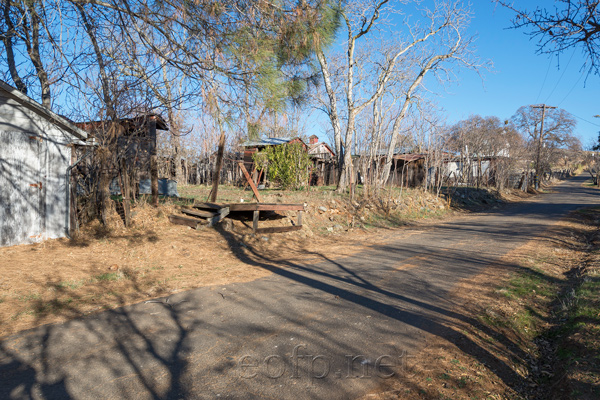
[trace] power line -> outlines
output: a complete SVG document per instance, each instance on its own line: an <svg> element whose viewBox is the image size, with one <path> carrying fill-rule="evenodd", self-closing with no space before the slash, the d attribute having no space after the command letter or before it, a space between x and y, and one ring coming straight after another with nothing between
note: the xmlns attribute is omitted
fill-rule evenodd
<svg viewBox="0 0 600 400"><path fill-rule="evenodd" d="M545 76L541 87L535 101L537 103L544 87L549 73L550 67L551 67L554 56L554 54L553 52L550 58Z"/></svg>
<svg viewBox="0 0 600 400"><path fill-rule="evenodd" d="M573 86L561 101L558 105L559 106L565 101L575 88L586 73L586 72L584 69L583 71L579 78L575 83Z"/></svg>
<svg viewBox="0 0 600 400"><path fill-rule="evenodd" d="M551 92L547 97L545 101L546 102L552 95L558 86L560 82L564 76L567 71L570 64L572 60L576 50L574 50L568 62L566 67L564 68L563 72L556 83L556 84Z"/></svg>
<svg viewBox="0 0 600 400"><path fill-rule="evenodd" d="M598 127L600 127L600 125L597 124L587 120L574 114L571 112L569 112L571 115L575 117L592 125Z"/></svg>

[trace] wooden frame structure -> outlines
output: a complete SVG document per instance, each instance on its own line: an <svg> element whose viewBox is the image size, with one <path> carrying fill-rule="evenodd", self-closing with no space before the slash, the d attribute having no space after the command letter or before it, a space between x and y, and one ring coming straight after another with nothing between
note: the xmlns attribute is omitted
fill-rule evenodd
<svg viewBox="0 0 600 400"><path fill-rule="evenodd" d="M302 229L302 217L305 210L303 204L262 203L235 203L227 204L205 203L194 204L193 207L200 210L219 210L228 209L227 214L232 214L249 212L253 212L253 232L258 234L263 233L276 233L294 231ZM258 223L261 211L298 211L297 223L291 226L258 228ZM182 210L185 214L201 216L197 214L189 213L188 210Z"/></svg>
<svg viewBox="0 0 600 400"><path fill-rule="evenodd" d="M194 209L186 208L182 208L181 211L186 216L178 215L170 215L169 219L172 223L182 225L188 226L195 229L203 225L213 226L221 222L229 214L253 212L253 222L252 229L255 234L288 232L302 229L302 218L304 210L304 204L262 203L260 194L243 163L239 161L239 166L250 185L257 203L242 203L220 204L215 202L217 196L218 184L218 179L215 180L210 196L211 202L193 204ZM261 211L297 211L298 215L296 224L290 226L258 228L258 223ZM217 165L215 172L216 177L221 165L223 142L223 135L220 144Z"/></svg>

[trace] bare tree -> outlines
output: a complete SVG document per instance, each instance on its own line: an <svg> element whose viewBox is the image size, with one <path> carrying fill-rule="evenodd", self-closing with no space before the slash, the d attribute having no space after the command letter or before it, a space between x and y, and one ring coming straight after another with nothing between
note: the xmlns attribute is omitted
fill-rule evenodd
<svg viewBox="0 0 600 400"><path fill-rule="evenodd" d="M528 30L528 35L539 39L538 48L539 53L560 53L573 47L581 47L590 63L588 69L590 73L600 74L600 0L556 0L549 11L546 7L537 7L530 11L519 6L515 6L513 2L496 0L500 4L510 9L516 13L513 23L513 28L524 28Z"/></svg>
<svg viewBox="0 0 600 400"><path fill-rule="evenodd" d="M482 185L488 186L493 182L497 189L502 189L506 184L511 174L516 173L517 166L522 157L523 141L513 125L494 116L488 117L482 117L477 114L453 125L448 132L449 136L446 141L447 149L459 155L460 162L463 167L462 176L463 181L470 185L474 184L478 187ZM485 171L482 165L484 159L487 164Z"/></svg>
<svg viewBox="0 0 600 400"><path fill-rule="evenodd" d="M538 177L542 178L545 172L550 170L553 156L556 154L556 150L563 148L580 149L581 145L578 138L574 136L574 130L576 126L576 121L567 111L558 108L546 109L545 112L543 126L543 132L541 129L543 112L541 109L530 106L521 106L512 118L512 122L517 130L524 136L528 143L529 153L529 157L532 161Z"/></svg>
<svg viewBox="0 0 600 400"><path fill-rule="evenodd" d="M338 5L347 32L345 67L343 73L334 75L323 46L316 51L329 101L326 109L333 130L335 147L338 154L339 179L338 190L344 191L351 182L353 175L351 157L357 116L383 96L391 82L399 76L397 72L402 71L402 79L407 83L401 90L403 100L388 145L386 162L380 178L382 182L387 181L395 148L398 144L403 120L407 115L411 104L417 99L416 95L427 73L431 71L443 71L443 66L455 61L469 67L477 66L472 57L472 39L463 37L462 33L469 21L470 13L457 1L437 1L433 8L423 10L422 25L405 22L406 30L392 33L396 40L390 44L376 35L384 24L389 24L389 17L398 15L398 11L386 0L371 2L358 0L344 4L340 1ZM365 85L365 81L356 77L361 71L363 76L372 76L374 84ZM369 49L370 57L359 58L361 45ZM336 87L343 87L342 93L336 93L335 79L342 81ZM344 97L343 110L340 109L339 95ZM407 4L412 2L406 0L395 4Z"/></svg>
<svg viewBox="0 0 600 400"><path fill-rule="evenodd" d="M24 93L28 92L25 82L21 78L18 72L14 51L16 46L23 45L29 61L34 68L41 90L41 103L48 108L52 107L51 88L51 81L43 59L43 48L45 43L44 34L44 24L41 17L45 13L44 3L40 1L10 0L2 0L2 10L4 26L3 41L6 52L6 61L11 77L18 89Z"/></svg>
<svg viewBox="0 0 600 400"><path fill-rule="evenodd" d="M0 23L0 35L6 51L6 61L10 74L11 78L15 84L17 89L27 95L27 86L21 77L17 68L14 49L14 43L16 36L16 32L15 25L12 20L11 13L11 0L2 0L1 6L2 8L2 23Z"/></svg>

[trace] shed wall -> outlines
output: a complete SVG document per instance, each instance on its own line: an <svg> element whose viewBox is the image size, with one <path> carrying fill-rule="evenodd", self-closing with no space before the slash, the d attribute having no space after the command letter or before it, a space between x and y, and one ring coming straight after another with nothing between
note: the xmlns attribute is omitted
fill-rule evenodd
<svg viewBox="0 0 600 400"><path fill-rule="evenodd" d="M66 172L71 160L71 148L72 136L45 118L22 104L3 91L0 91L0 246L6 246L38 242L46 239L64 237L68 228L67 183Z"/></svg>

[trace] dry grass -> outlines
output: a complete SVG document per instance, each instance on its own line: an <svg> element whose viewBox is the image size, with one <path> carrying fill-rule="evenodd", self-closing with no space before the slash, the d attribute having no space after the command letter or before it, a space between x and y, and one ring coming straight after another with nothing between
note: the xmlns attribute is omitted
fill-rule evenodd
<svg viewBox="0 0 600 400"><path fill-rule="evenodd" d="M269 271L246 263L255 253L267 257L274 262L285 259L297 262L317 261L325 251L330 258L347 255L365 248L369 244L386 240L381 236L363 229L346 228L324 236L314 235L310 227L298 232L255 237L242 221L234 221L231 233L209 228L198 230L171 224L166 217L177 210L175 206L167 204L156 209L146 205L133 209L133 228L125 229L118 215L111 215L111 229L106 229L97 222L90 224L71 240L65 239L51 240L38 244L0 248L0 337L47 323L59 322L79 316L193 288L254 280L267 275ZM322 219L330 223L328 213L306 216L309 222ZM264 222L265 226L291 223L285 219ZM339 235L344 235L344 241L339 241Z"/></svg>
<svg viewBox="0 0 600 400"><path fill-rule="evenodd" d="M391 190L387 198L352 201L329 188L313 188L309 191L297 192L265 191L264 202L297 202L306 204L303 231L255 237L244 221L234 221L231 232L209 229L196 230L170 224L167 216L177 210L174 204L163 204L157 209L142 204L133 210L133 228L125 229L119 216L112 212L109 230L95 222L86 227L73 239L50 240L40 244L0 248L0 337L43 324L57 322L111 308L198 287L254 280L270 273L247 262L257 253L274 262L282 260L305 263L321 259L325 254L329 258L349 255L375 243L384 243L390 235L387 231L410 223L456 215L444 206L445 202L421 190ZM219 197L223 202L238 201L242 192L249 201L251 194L236 188L220 187ZM209 189L201 186L181 188L181 193L205 201ZM290 225L296 213L289 213L285 218L262 222L262 226Z"/></svg>

